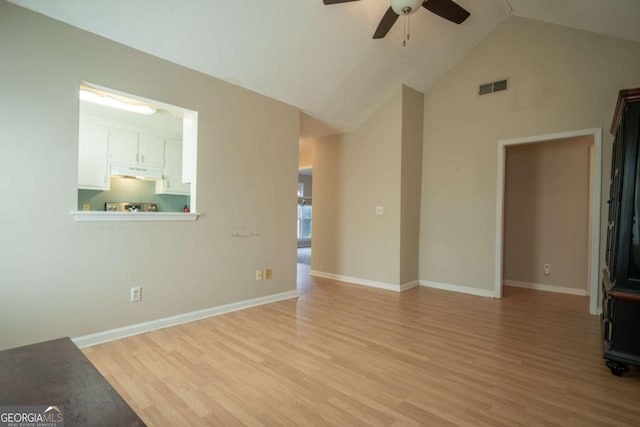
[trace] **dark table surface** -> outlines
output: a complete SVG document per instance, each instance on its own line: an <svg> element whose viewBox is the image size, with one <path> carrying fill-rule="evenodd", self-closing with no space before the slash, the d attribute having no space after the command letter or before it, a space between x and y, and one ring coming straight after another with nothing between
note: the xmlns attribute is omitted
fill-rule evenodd
<svg viewBox="0 0 640 427"><path fill-rule="evenodd" d="M62 338L7 350L0 352L0 405L14 405L18 406L37 405L56 405L64 410L64 427L79 426L146 426L143 422L69 338Z"/></svg>

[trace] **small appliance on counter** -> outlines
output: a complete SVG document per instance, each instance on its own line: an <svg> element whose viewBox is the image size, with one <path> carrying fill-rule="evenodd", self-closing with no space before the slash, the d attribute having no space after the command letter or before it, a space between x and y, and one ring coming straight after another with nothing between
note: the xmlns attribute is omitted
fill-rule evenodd
<svg viewBox="0 0 640 427"><path fill-rule="evenodd" d="M157 204L153 203L141 203L119 202L105 202L105 211L110 212L158 212Z"/></svg>

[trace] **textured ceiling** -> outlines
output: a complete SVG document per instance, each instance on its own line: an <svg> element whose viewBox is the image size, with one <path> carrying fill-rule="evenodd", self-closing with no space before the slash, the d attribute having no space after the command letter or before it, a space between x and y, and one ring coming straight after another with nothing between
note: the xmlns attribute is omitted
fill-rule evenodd
<svg viewBox="0 0 640 427"><path fill-rule="evenodd" d="M305 112L302 122L302 137L317 136L334 132L355 129L403 83L424 92L441 76L452 67L486 35L511 14L633 40L640 41L640 0L456 0L459 4L471 12L471 18L458 26L421 9L410 17L411 39L406 48L402 46L402 19L398 20L385 39L373 40L371 36L389 4L388 0L364 0L329 6L322 5L322 0L198 0L180 1L158 0L10 0L14 3L88 31L293 105Z"/></svg>

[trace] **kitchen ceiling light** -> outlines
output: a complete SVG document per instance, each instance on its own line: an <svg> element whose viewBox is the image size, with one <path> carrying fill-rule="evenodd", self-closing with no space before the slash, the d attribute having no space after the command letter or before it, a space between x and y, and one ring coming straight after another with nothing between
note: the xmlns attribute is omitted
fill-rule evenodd
<svg viewBox="0 0 640 427"><path fill-rule="evenodd" d="M79 92L81 100L101 105L123 110L140 114L149 115L154 114L157 110L145 105L140 105L130 104L120 101L108 96L102 96L92 91L81 89Z"/></svg>

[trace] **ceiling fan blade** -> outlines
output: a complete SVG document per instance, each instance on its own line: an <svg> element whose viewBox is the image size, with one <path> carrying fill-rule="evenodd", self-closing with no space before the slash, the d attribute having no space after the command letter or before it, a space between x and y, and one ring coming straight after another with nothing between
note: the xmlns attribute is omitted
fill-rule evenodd
<svg viewBox="0 0 640 427"><path fill-rule="evenodd" d="M373 39L377 39L384 38L385 36L399 17L393 10L391 7L389 7L380 22L373 36Z"/></svg>
<svg viewBox="0 0 640 427"><path fill-rule="evenodd" d="M457 4L452 0L425 0L422 5L424 8L441 17L457 24L461 24L463 22L470 16L469 12Z"/></svg>
<svg viewBox="0 0 640 427"><path fill-rule="evenodd" d="M343 3L347 2L358 1L356 0L323 0L324 5L329 5Z"/></svg>

